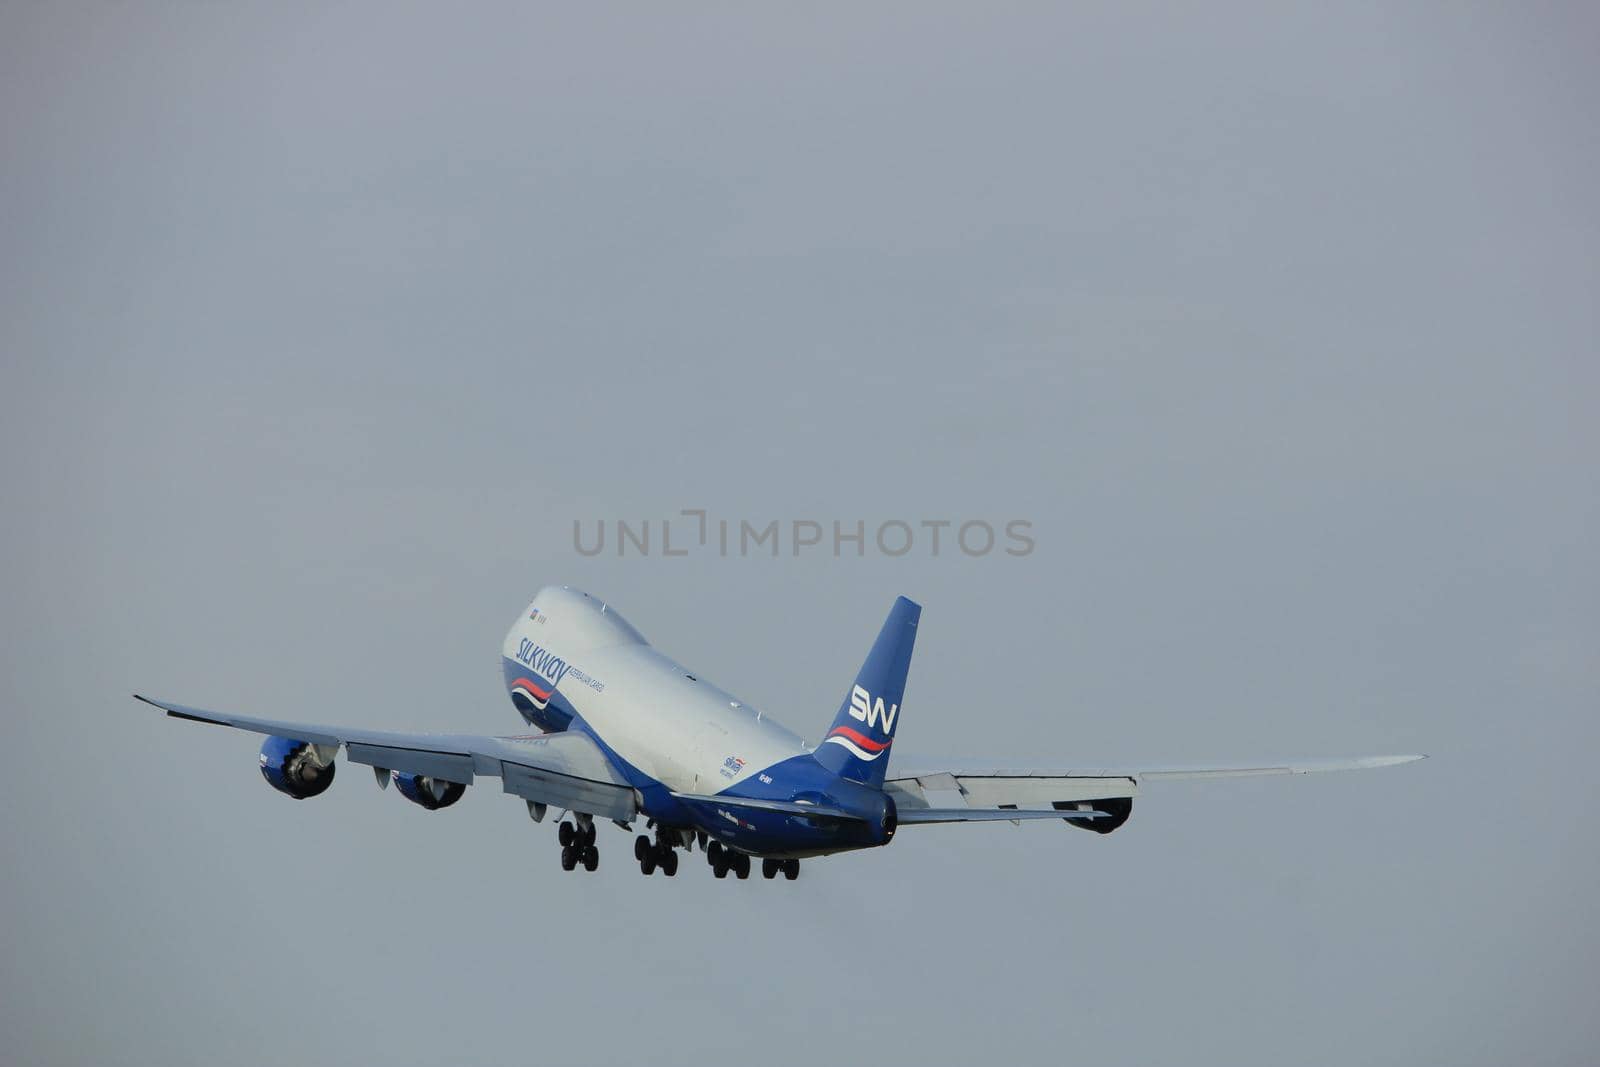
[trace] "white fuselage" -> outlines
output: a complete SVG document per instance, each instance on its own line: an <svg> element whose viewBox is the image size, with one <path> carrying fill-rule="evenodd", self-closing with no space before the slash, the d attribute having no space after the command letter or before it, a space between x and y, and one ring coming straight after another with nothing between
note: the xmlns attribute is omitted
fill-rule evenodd
<svg viewBox="0 0 1600 1067"><path fill-rule="evenodd" d="M811 751L802 739L778 723L654 649L641 634L604 603L567 587L548 587L540 591L506 637L503 653L508 663L508 683L519 668L551 695L552 702L580 716L592 732L621 758L676 792L717 793L780 762Z"/></svg>

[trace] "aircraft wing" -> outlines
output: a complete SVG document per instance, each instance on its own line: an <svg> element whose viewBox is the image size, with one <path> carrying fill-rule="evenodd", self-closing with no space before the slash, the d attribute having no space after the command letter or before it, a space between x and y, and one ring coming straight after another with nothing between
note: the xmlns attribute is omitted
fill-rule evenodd
<svg viewBox="0 0 1600 1067"><path fill-rule="evenodd" d="M810 803L731 797L725 794L703 795L672 793L679 800L726 808L782 813L812 818L823 818L861 822L865 818L859 813L835 807ZM1059 809L1032 810L967 808L936 808L922 806L899 809L899 821L903 823L937 823L987 821L1014 821L1042 818L1062 818ZM1073 810L1071 818L1088 820L1111 818L1107 813L1089 809Z"/></svg>
<svg viewBox="0 0 1600 1067"><path fill-rule="evenodd" d="M995 819L1029 817L1028 809L1062 811L1061 818L1084 819L1099 806L1118 810L1122 805L1096 804L1102 801L1130 802L1139 795L1142 782L1157 780L1249 777L1366 769L1403 764L1424 758L1421 754L1330 759L1302 759L1273 762L1202 765L1159 765L1070 769L1040 767L1020 762L1011 764L946 762L902 771L885 782L885 788L894 797L903 823L949 821L944 819L918 818L914 813L922 809L946 811L963 807L976 811L1019 809L1013 813L990 816Z"/></svg>
<svg viewBox="0 0 1600 1067"><path fill-rule="evenodd" d="M622 822L632 821L638 810L635 792L591 738L579 733L502 737L462 734L435 734L364 730L241 716L159 701L135 694L135 698L165 711L168 716L302 741L334 751L342 745L348 761L373 767L384 781L389 770L468 785L478 776L500 778L503 791L534 803L582 812Z"/></svg>

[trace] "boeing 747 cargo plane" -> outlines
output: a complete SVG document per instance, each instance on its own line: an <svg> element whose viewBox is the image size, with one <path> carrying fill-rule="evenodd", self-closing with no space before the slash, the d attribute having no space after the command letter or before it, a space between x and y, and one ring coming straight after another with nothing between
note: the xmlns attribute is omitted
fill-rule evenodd
<svg viewBox="0 0 1600 1067"><path fill-rule="evenodd" d="M597 823L607 819L628 832L642 818L648 831L634 838L634 856L643 874L676 875L680 850L701 849L715 877L747 878L756 859L764 878L798 878L800 859L888 845L900 828L937 823L1052 820L1105 835L1123 826L1144 783L1168 779L1292 774L1389 766L1423 757L1391 756L1207 767L1055 768L1026 765L899 767L889 772L921 608L904 597L897 599L827 732L815 746L658 651L610 606L568 586L542 589L506 635L501 662L509 698L536 734L493 736L388 732L238 716L138 696L171 716L268 735L260 751L260 771L270 786L298 800L317 796L330 788L341 746L347 761L371 767L378 783L430 811L452 806L480 778L498 778L504 792L524 799L535 822L558 808L561 868L598 868Z"/></svg>

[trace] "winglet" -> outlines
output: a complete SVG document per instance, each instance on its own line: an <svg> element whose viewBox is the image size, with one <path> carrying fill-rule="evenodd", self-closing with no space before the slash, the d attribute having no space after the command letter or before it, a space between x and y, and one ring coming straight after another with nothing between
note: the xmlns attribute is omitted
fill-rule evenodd
<svg viewBox="0 0 1600 1067"><path fill-rule="evenodd" d="M209 724L229 726L234 724L224 716L204 712L200 709L190 708L180 705L167 704L134 692L135 699L164 711L170 717Z"/></svg>
<svg viewBox="0 0 1600 1067"><path fill-rule="evenodd" d="M1400 765L1423 760L1429 758L1428 754L1407 754L1386 756L1368 757L1363 766L1373 768Z"/></svg>

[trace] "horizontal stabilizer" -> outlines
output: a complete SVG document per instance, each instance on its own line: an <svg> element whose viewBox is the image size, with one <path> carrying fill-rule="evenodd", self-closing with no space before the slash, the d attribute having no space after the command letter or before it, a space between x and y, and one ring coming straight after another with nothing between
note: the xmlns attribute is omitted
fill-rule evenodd
<svg viewBox="0 0 1600 1067"><path fill-rule="evenodd" d="M1109 818L1108 813L1088 810L988 809L984 808L911 808L899 810L898 820L901 825L987 821L1013 821L1043 819L1069 819L1073 820Z"/></svg>

